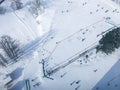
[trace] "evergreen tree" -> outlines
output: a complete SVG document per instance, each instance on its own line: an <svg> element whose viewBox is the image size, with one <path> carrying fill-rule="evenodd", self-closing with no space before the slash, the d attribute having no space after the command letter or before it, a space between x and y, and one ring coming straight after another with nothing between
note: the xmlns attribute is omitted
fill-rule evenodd
<svg viewBox="0 0 120 90"><path fill-rule="evenodd" d="M120 27L115 29L114 29L111 31L110 31L102 37L102 38L99 42L99 44L96 49L97 49L97 53L99 51L105 52L103 53L109 54L113 52L113 50L114 52L116 48L117 50L120 46Z"/></svg>

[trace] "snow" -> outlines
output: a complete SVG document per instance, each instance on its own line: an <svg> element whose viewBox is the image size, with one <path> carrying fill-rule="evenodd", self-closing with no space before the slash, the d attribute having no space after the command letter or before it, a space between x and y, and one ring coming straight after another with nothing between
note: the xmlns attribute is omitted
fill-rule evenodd
<svg viewBox="0 0 120 90"><path fill-rule="evenodd" d="M108 0L52 0L47 0L53 3L45 6L45 11L35 19L31 14L26 7L20 10L14 12L10 12L0 16L0 20L1 20L0 24L2 29L0 35L8 34L14 38L18 39L23 44L27 47L24 48L26 51L24 52L33 52L27 54L26 57L21 58L22 60L13 65L9 66L10 67L4 70L9 70L9 73L19 67L24 68L23 73L19 79L15 81L19 84L22 80L24 83L27 78L30 82L31 90L120 90L119 79L119 71L118 69L120 65L119 60L120 53L118 48L113 54L107 56L101 53L96 54L96 50L94 48L98 43L102 36L100 35L107 30L116 26L120 26L120 19L119 21L120 11L119 6ZM45 69L50 70L58 69L58 70L49 77L55 80L53 80L43 77L43 71L41 62L43 59L46 60L46 65ZM107 86L108 81L112 80L110 86ZM35 83L40 83L40 85L34 87ZM76 59L77 55L82 55L82 56ZM83 54L87 49L88 51L87 53ZM87 59L86 56L88 53L89 57ZM70 63L71 60L74 60L74 62ZM0 71L5 74L1 69ZM30 46L29 50L27 46ZM26 88L24 86L23 90ZM31 80L35 79L35 81ZM17 85L15 86L17 89Z"/></svg>
<svg viewBox="0 0 120 90"><path fill-rule="evenodd" d="M1 22L0 22L2 30L3 31L5 32L1 32L0 35L1 36L5 34L5 35L9 35L14 38L16 38L16 39L21 41L21 43L26 43L26 42L34 40L38 35L37 34L32 32L33 26L35 31L36 30L35 27L36 27L35 24L31 24L36 22L35 21L35 20L31 18L31 19L22 20L24 19L24 17L30 18L31 17L27 10L24 10L26 11L22 11L21 14L19 11L15 12L7 13L5 15L1 15L0 18ZM32 22L33 23L28 23L28 22ZM13 24L14 22L14 26Z"/></svg>

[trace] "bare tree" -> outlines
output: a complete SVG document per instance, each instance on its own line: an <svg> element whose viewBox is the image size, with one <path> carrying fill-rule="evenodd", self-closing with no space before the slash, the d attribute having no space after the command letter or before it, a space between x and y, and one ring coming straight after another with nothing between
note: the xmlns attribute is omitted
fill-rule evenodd
<svg viewBox="0 0 120 90"><path fill-rule="evenodd" d="M15 61L17 61L17 59L20 53L19 43L15 40L9 36L5 35L1 37L1 42L0 40L1 47L9 58Z"/></svg>
<svg viewBox="0 0 120 90"><path fill-rule="evenodd" d="M4 66L5 68L6 66L8 63L8 62L1 53L0 56L0 65Z"/></svg>

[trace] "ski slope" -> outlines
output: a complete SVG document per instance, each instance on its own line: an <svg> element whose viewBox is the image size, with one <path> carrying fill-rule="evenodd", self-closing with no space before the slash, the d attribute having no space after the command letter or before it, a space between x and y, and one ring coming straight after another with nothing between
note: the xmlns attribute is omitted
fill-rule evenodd
<svg viewBox="0 0 120 90"><path fill-rule="evenodd" d="M55 12L53 23L51 28L56 31L56 34L53 39L48 42L43 48L50 53L48 56L44 54L43 58L47 57L49 64L46 69L53 69L63 64L70 58L76 54L81 52L88 47L92 45L96 42L97 43L101 37L97 37L97 35L109 29L114 26L116 26L120 24L119 19L119 14L120 16L119 9L115 12L113 12L117 7L118 6L114 7L108 3L99 0L74 0L68 1L64 0L58 1L57 0L54 2L56 7L56 14ZM41 84L39 89L46 90L92 90L97 90L97 87L93 88L97 83L112 67L118 60L119 52L118 50L118 55L116 54L112 56L103 56L99 55L93 56L93 58L89 60L88 59L86 64L82 61L83 65L80 65L80 64L79 60L83 59L85 58L80 58L80 59L74 63L66 67L61 69L51 76L54 80L53 81L45 79L43 84ZM119 85L116 89L116 87L109 88L109 90L118 90L120 89ZM108 17L112 18L108 21L104 18ZM80 84L76 84L77 81L80 81ZM99 86L98 90L103 86ZM103 89L107 90L107 86ZM70 83L74 83L71 86ZM86 39L83 41L81 40ZM115 75L111 76L114 77L114 76ZM120 72L115 72L118 73Z"/></svg>
<svg viewBox="0 0 120 90"><path fill-rule="evenodd" d="M30 42L34 40L38 37L40 37L50 30L53 32L50 36L44 43L39 43L37 49L33 50L33 53L23 58L21 62L19 62L15 65L11 66L11 68L22 67L24 68L22 75L19 79L17 84L9 90L22 90L21 89L16 86L22 81L25 82L26 79L30 80L30 84L31 90L120 90L119 76L119 72L118 68L120 67L119 58L120 54L119 49L111 55L107 56L101 53L96 54L95 48L91 51L86 53L82 56L78 58L71 63L65 67L60 67L70 60L86 51L90 46L90 48L95 47L98 43L102 36L102 33L110 29L120 25L120 10L117 5L108 0L53 0L51 5L45 9L44 13L37 17L36 21L35 19L29 15L26 9L23 9L20 11L13 12L0 16L0 20L2 20L1 24L0 24L5 31L1 33L1 35L9 33L13 37L17 38L25 44L26 42ZM49 76L55 80L53 80L43 77L43 68L41 64L42 60L46 60L46 64L45 69L49 71L54 69L59 68L56 72ZM23 90L26 90L24 85L21 85ZM14 22L12 23L8 23L8 20ZM36 22L41 24L41 26L37 25ZM16 28L13 33L12 29ZM7 23L9 27L5 27ZM89 55L88 59L85 55ZM110 80L110 86L108 84ZM35 30L39 30L35 32ZM36 79L33 81L31 80ZM37 85L35 84L40 83Z"/></svg>

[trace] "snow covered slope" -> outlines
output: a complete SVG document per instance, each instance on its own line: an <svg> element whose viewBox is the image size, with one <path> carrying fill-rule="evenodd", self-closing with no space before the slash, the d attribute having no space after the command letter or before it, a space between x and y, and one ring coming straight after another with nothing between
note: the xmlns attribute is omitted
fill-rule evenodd
<svg viewBox="0 0 120 90"><path fill-rule="evenodd" d="M33 40L37 37L38 37L35 21L32 17L32 15L25 9L23 10L22 10L14 12L7 13L4 15L0 15L0 19L1 21L0 23L1 27L1 31L0 36L4 35L8 35L12 36L12 37L17 39L21 41L23 43L30 41L28 40Z"/></svg>
<svg viewBox="0 0 120 90"><path fill-rule="evenodd" d="M74 55L79 54L87 48L100 40L101 36L99 37L96 36L98 35L114 26L118 26L120 23L120 18L119 20L120 12L116 5L111 5L111 1L110 3L106 3L107 1L106 2L102 0L69 0L63 0L57 1L57 0L54 2L56 7L56 12L54 18L53 23L51 28L56 31L56 34L53 39L48 42L43 48L44 48L44 50L43 54L44 54L43 58L47 57L49 64L47 68L52 67L49 69L53 70L57 68L57 69L60 67L60 72L58 69L57 73L52 76L55 80L51 81L52 80L44 80L44 82L39 88L39 89L46 90L92 90L94 86L110 69L114 64L118 61L119 51L115 55L106 57L106 56L96 55L91 56L92 58L93 59L85 60L84 62L84 58L82 58L78 59L78 63L77 61L69 66L65 67L66 68L61 68L60 66L64 64L67 60L72 59L73 56L74 58ZM114 87L108 90L118 90L120 89L119 87L117 88ZM99 88L94 88L96 90L100 88L103 86L99 86ZM111 18L110 20L106 20L107 17ZM106 90L107 86L106 88L104 87L105 90ZM45 53L45 51L49 52ZM50 53L48 56L46 55ZM115 75L111 76L114 77L114 76ZM76 82L79 81L79 83ZM118 83L120 82L115 82ZM73 83L72 85L70 84Z"/></svg>
<svg viewBox="0 0 120 90"><path fill-rule="evenodd" d="M98 42L101 37L102 36L98 37L96 36L98 35L112 27L116 26L120 24L119 17L120 14L119 11L113 12L116 8L117 7L113 8L107 4L102 2L104 1L88 0L90 1L79 0L81 1L76 0L72 1L66 1L64 0L60 1L56 1L55 4L57 9L55 14L52 26L52 30L55 30L56 34L56 36L43 47L45 49L51 53L49 57L50 62L52 65L53 66L54 64L57 65L64 62L66 60L74 55L83 51L94 44ZM107 17L111 18L110 20L106 20Z"/></svg>
<svg viewBox="0 0 120 90"><path fill-rule="evenodd" d="M111 55L107 56L100 53L96 54L93 47L97 45L101 37L102 33L110 29L120 25L120 10L117 5L111 5L111 2L103 0L53 0L52 6L46 8L44 13L37 17L37 22L42 26L36 26L36 23L32 16L27 13L26 8L23 9L14 13L8 13L0 17L3 22L3 27L6 31L1 34L7 33L16 38L21 39L22 43L29 42L27 39L33 40L37 37L42 33L47 32L51 29L53 31L52 35L41 45L31 54L24 59L26 62L22 62L24 65L20 63L15 64L20 67L24 67L23 73L20 78L15 81L19 82L10 89L13 90L21 90L17 87L20 81L26 82L24 81L29 78L31 90L109 90L119 90L120 88L119 82L119 78L111 83L111 88L107 85L108 81L119 75L119 71L117 71L116 67L119 68L119 62L117 66L113 66L119 61L120 52L118 50ZM42 60L46 60L46 64L45 69L49 71L51 70L56 71L49 77L55 79L53 80L43 77L43 72ZM11 17L13 17L14 27L12 23L8 24L7 20L12 21ZM89 49L90 47L90 51L82 55L82 53ZM7 23L10 27L4 27ZM34 31L41 29L43 31ZM85 57L89 54L89 58ZM24 87L23 90L25 90L24 84L22 87ZM7 32L11 29L10 33ZM14 32L12 30L16 28ZM82 56L79 59L78 56ZM71 62L72 59L75 62ZM116 74L111 74L113 72ZM103 78L108 76L108 78ZM105 84L103 83L105 79ZM116 83L114 86L114 82ZM16 36L21 35L18 37ZM13 68L13 66L10 67ZM2 21L1 24L2 26ZM110 72L110 77L109 75Z"/></svg>

